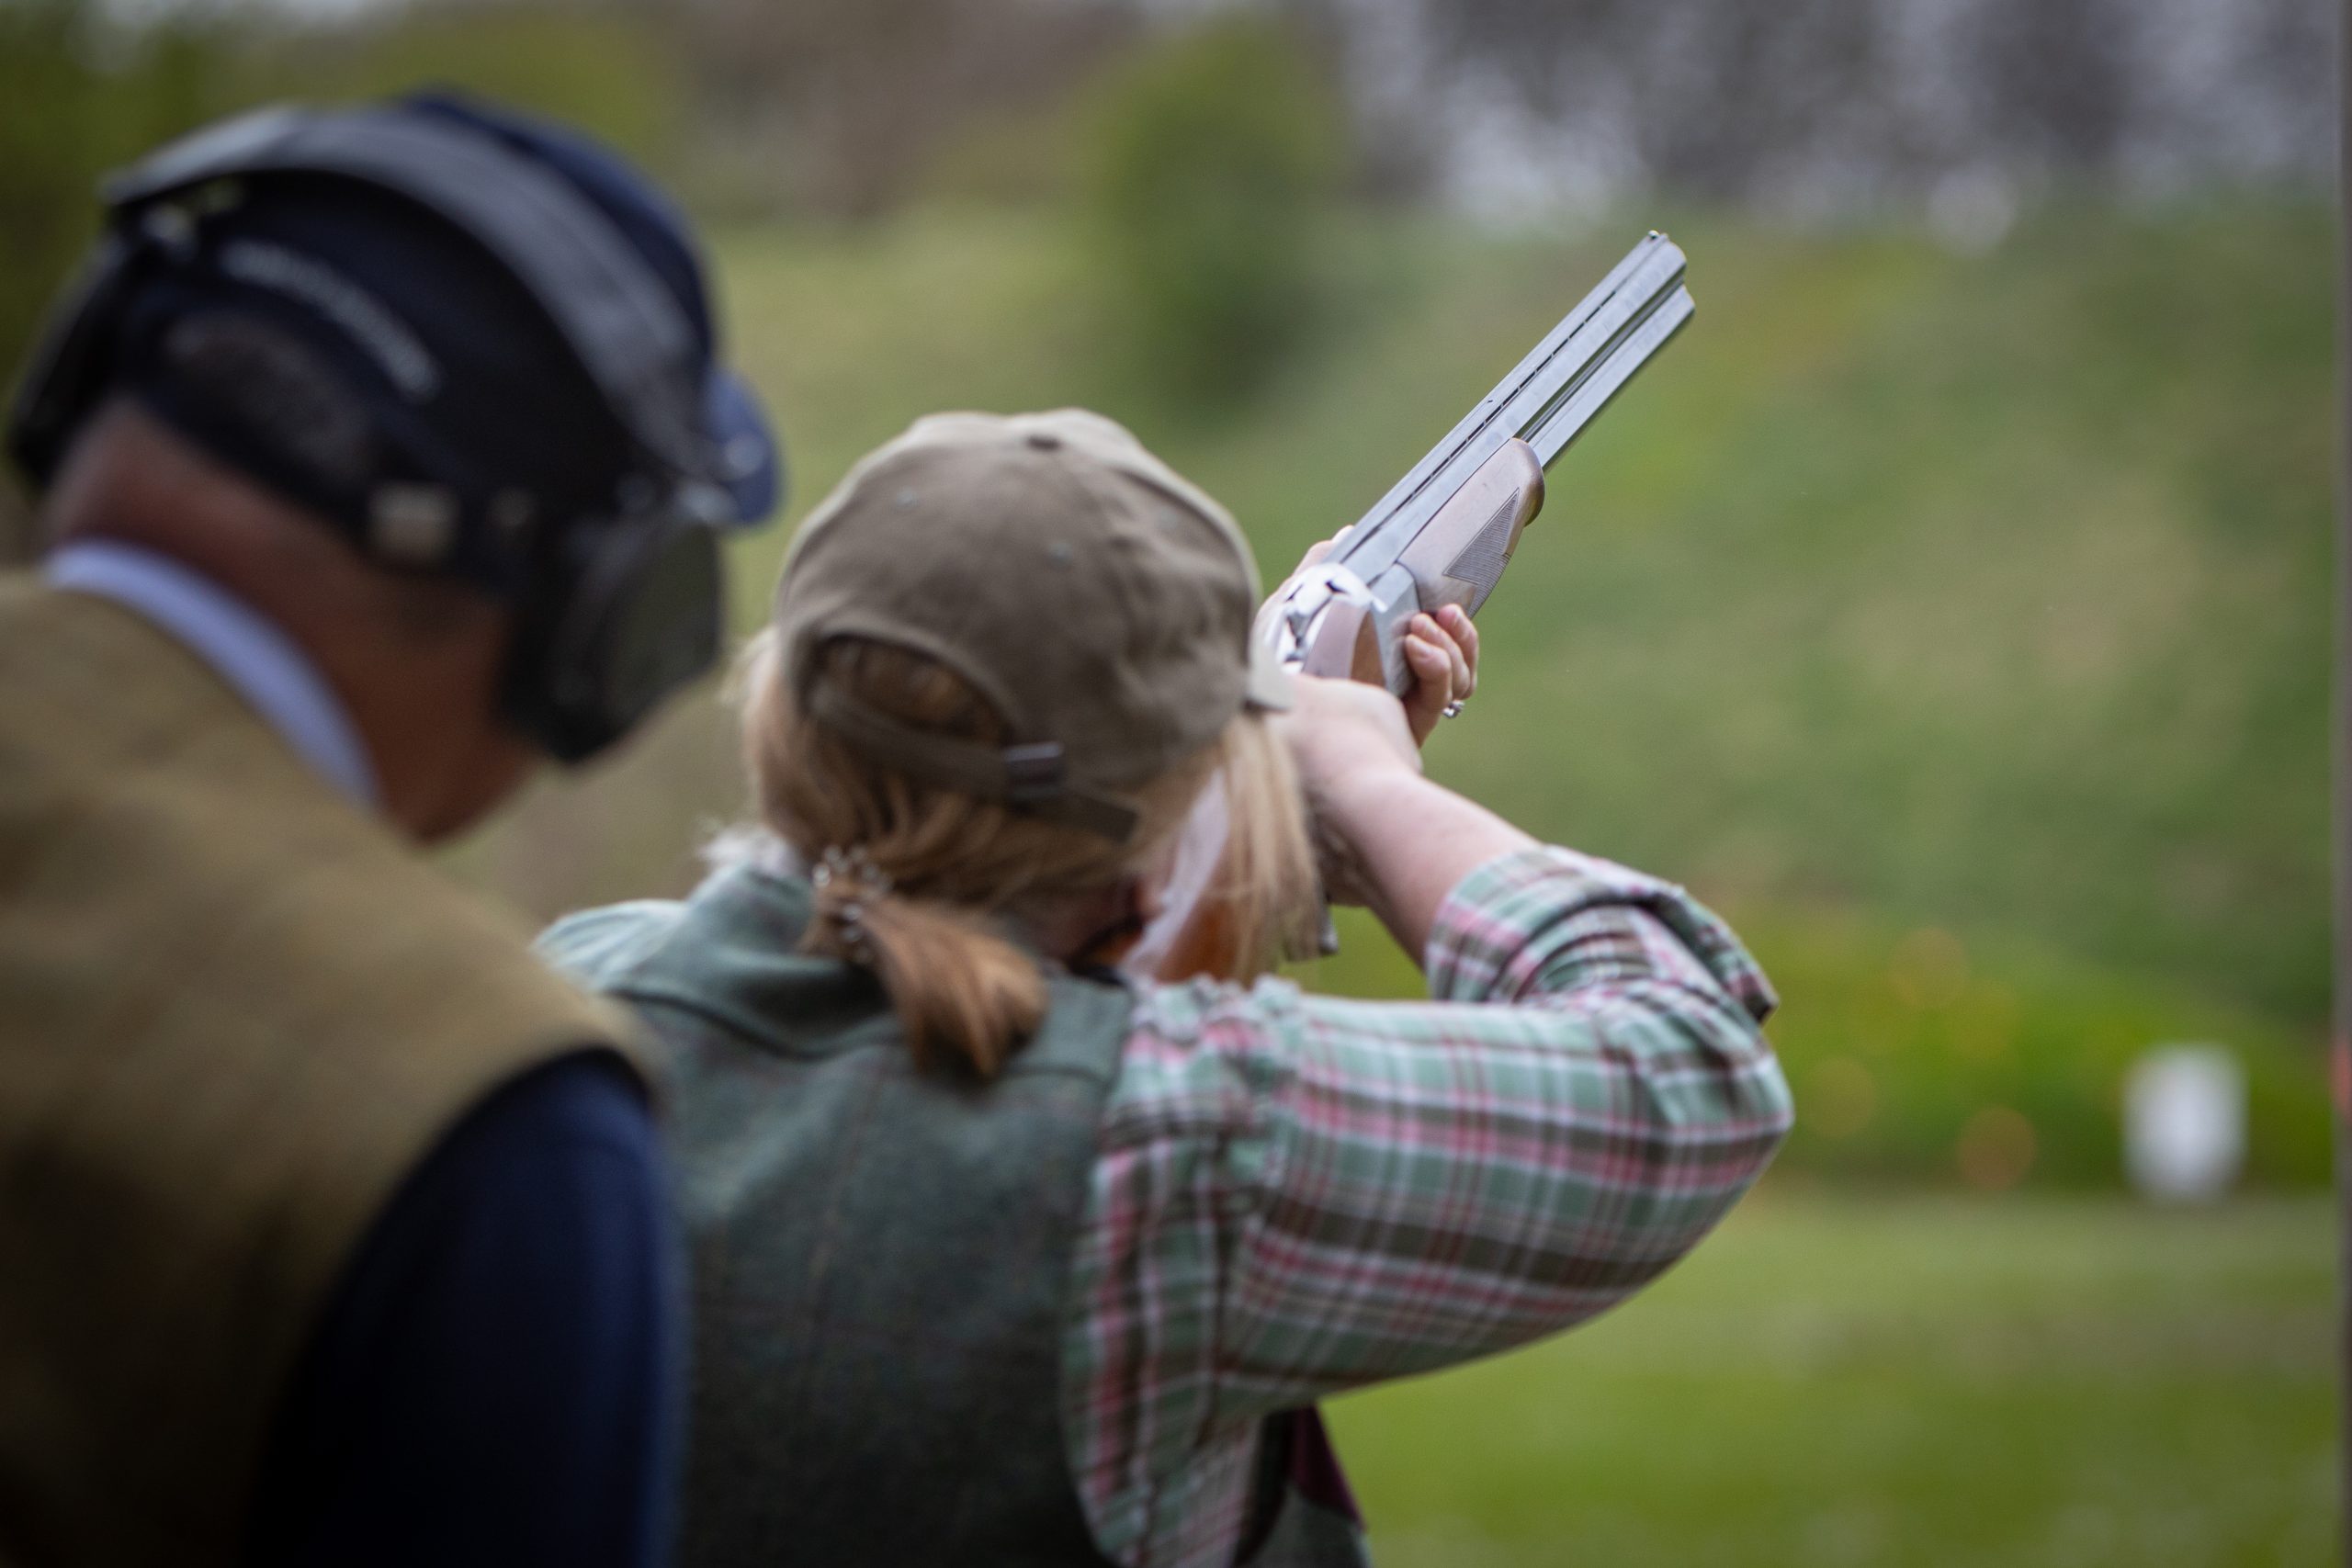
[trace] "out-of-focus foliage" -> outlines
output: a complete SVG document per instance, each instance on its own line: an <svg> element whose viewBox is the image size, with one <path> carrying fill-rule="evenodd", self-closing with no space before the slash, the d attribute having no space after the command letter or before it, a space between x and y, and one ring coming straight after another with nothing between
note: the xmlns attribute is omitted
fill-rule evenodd
<svg viewBox="0 0 2352 1568"><path fill-rule="evenodd" d="M1790 1169L1856 1189L1872 1183L1955 1183L1991 1192L2019 1185L2109 1187L2122 1168L2121 1110L2127 1076L2152 1043L2221 1042L2246 1068L2249 1083L2247 1180L2277 1188L2324 1185L2331 1169L2332 1131L2309 1038L2245 1008L2216 1005L2145 979L2122 977L2036 945L1986 939L1971 947L1942 927L1888 930L1852 914L1762 908L1741 917L1743 933L1765 956L1792 1003L1772 1033L1804 1111L1788 1151Z"/></svg>
<svg viewBox="0 0 2352 1568"><path fill-rule="evenodd" d="M392 10L364 27L283 34L258 41L239 62L239 95L250 98L285 97L317 103L366 101L424 85L445 85L493 97L516 107L571 123L662 174L679 169L692 93L674 33L644 6L579 0L502 0L495 4L420 5Z"/></svg>
<svg viewBox="0 0 2352 1568"><path fill-rule="evenodd" d="M1088 94L1081 91L1046 97L978 116L939 151L923 173L917 193L917 200L1036 209L1064 207L1075 201L1083 190L1091 158Z"/></svg>
<svg viewBox="0 0 2352 1568"><path fill-rule="evenodd" d="M38 0L0 8L0 352L12 366L18 360L37 316L90 232L90 193L104 155L97 146L103 120L96 75L82 61L88 45L83 7L70 0Z"/></svg>
<svg viewBox="0 0 2352 1568"><path fill-rule="evenodd" d="M201 120L221 102L218 78L227 29L198 16L131 32L112 27L88 0L0 0L0 373L12 386L39 321L95 231L96 182L105 171L151 144ZM29 541L28 520L11 486L0 486L0 561L22 553Z"/></svg>
<svg viewBox="0 0 2352 1568"><path fill-rule="evenodd" d="M1056 106L1138 30L1136 12L1120 0L681 0L666 9L694 68L699 130L692 183L707 205L735 211L812 213L830 218L867 219L892 209L922 186L940 160L957 162L976 130ZM1065 148L1032 143L1042 158L1035 167L994 160L982 184L1025 194L1054 179Z"/></svg>
<svg viewBox="0 0 2352 1568"><path fill-rule="evenodd" d="M2248 183L2316 188L2333 185L2336 6L2325 0L1350 0L1340 10L1360 39L1357 93L1380 138L1420 142L1438 187L1484 206L1562 202L1583 209L1659 192L1802 218L1895 211L1963 220L1970 205L2075 187L2143 196Z"/></svg>
<svg viewBox="0 0 2352 1568"><path fill-rule="evenodd" d="M1258 387L1295 343L1312 306L1312 254L1318 220L1340 171L1345 136L1338 99L1321 70L1288 31L1255 17L1235 16L1171 38L1122 68L1104 85L1091 133L1088 198L1109 284L1114 288L1138 358L1153 380L1192 400L1227 400Z"/></svg>
<svg viewBox="0 0 2352 1568"><path fill-rule="evenodd" d="M12 373L25 359L40 320L96 230L96 186L104 172L208 119L266 101L327 103L364 100L433 83L467 88L581 125L657 167L673 164L686 94L668 33L639 7L514 4L429 5L392 9L364 26L314 30L270 21L238 5L190 7L134 26L114 21L92 0L0 0L0 365ZM24 553L30 529L14 486L0 487L0 558Z"/></svg>
<svg viewBox="0 0 2352 1568"><path fill-rule="evenodd" d="M1852 908L1761 903L1727 911L1781 992L1784 1006L1770 1031L1800 1106L1796 1126L1775 1168L1778 1180L1828 1180L1846 1187L1957 1185L1992 1192L2018 1187L2111 1188L2122 1173L2121 1106L2127 1075L2152 1043L2222 1042L2245 1066L2249 1080L2249 1181L2287 1189L2324 1183L2332 1165L2332 1128L2309 1038L2251 1009L2218 1004L2160 980L2121 976L2041 943L1990 937L1973 945L1941 926L1902 929ZM1315 987L1382 998L1412 998L1423 989L1419 975L1367 917L1342 912L1340 954L1300 972Z"/></svg>

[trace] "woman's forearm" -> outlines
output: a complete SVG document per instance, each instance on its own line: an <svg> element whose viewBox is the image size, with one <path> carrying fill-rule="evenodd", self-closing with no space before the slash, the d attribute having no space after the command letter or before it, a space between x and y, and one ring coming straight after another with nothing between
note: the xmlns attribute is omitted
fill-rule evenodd
<svg viewBox="0 0 2352 1568"><path fill-rule="evenodd" d="M1418 773L1400 767L1374 767L1331 783L1319 792L1316 807L1325 830L1347 846L1363 895L1399 944L1420 963L1437 912L1449 893L1476 867L1507 853L1534 846L1534 840L1491 812Z"/></svg>

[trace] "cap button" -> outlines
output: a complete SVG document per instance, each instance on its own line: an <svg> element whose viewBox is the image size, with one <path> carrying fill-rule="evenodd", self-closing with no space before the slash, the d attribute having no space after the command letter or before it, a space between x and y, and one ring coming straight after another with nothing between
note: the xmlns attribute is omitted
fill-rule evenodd
<svg viewBox="0 0 2352 1568"><path fill-rule="evenodd" d="M1061 437L1053 432L1038 430L1027 433L1026 441L1032 448L1046 451L1057 450L1063 445Z"/></svg>

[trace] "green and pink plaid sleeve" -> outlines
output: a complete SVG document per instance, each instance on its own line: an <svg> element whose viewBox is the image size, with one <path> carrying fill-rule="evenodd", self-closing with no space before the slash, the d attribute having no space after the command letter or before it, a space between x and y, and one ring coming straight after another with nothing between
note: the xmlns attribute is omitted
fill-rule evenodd
<svg viewBox="0 0 2352 1568"><path fill-rule="evenodd" d="M1775 1003L1766 980L1725 927L1676 887L1617 866L1554 849L1498 858L1467 877L1441 909L1424 958L1431 1001L1379 1004L1306 996L1286 982L1156 987L1142 996L1110 1104L1073 1275L1062 1385L1074 1476L1101 1544L1121 1562L1162 1567L1227 1562L1245 1523L1259 1419L1362 1384L1461 1362L1569 1327L1621 1301L1687 1254L1760 1174L1791 1124L1789 1090L1758 1026Z"/></svg>

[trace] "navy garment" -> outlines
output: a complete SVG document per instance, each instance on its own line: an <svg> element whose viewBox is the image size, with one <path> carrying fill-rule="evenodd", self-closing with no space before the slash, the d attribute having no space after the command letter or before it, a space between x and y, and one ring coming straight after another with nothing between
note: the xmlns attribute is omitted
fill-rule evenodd
<svg viewBox="0 0 2352 1568"><path fill-rule="evenodd" d="M682 1438L684 1266L655 1129L639 1087L611 1061L583 1056L556 1062L520 1077L478 1106L413 1175L357 1252L280 1409L255 1497L250 1561L266 1568L561 1563L573 1568L650 1568L668 1558Z"/></svg>

